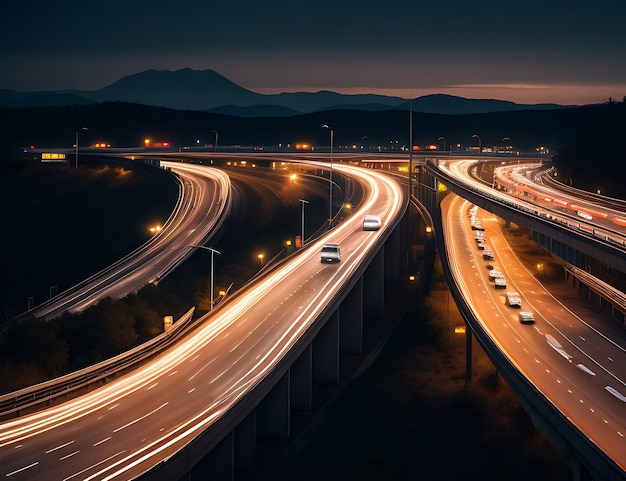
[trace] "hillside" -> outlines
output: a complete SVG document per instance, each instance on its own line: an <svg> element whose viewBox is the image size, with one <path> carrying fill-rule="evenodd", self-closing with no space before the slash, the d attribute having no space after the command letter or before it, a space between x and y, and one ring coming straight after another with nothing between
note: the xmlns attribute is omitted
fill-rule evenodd
<svg viewBox="0 0 626 481"><path fill-rule="evenodd" d="M407 112L399 110L379 111L335 110L288 117L264 117L246 118L206 112L184 111L119 102L108 102L91 105L77 105L66 107L35 107L24 109L0 109L0 128L3 133L0 143L0 153L11 155L30 145L53 148L72 147L76 131L84 126L90 128L80 136L85 145L101 142L109 143L113 147L142 147L145 138L169 142L174 149L198 145L213 145L217 131L220 146L240 146L293 147L298 143L305 142L322 149L328 146L328 130L320 128L324 124L332 125L336 152L353 151L355 146L383 152L409 146L409 121ZM428 144L441 145L438 139L444 137L447 146L460 153L477 144L474 135L480 136L482 147L499 146L505 136L516 151L533 154L539 146L547 147L554 156L555 163L576 186L596 190L601 183L603 191L610 195L623 196L622 178L626 175L626 154L620 142L626 137L626 110L624 102L612 102L606 104L573 108L459 115L413 113L413 144L423 148Z"/></svg>

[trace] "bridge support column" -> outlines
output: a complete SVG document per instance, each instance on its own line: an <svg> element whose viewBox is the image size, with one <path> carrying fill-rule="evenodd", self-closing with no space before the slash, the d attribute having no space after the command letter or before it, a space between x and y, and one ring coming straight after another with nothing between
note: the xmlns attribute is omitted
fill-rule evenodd
<svg viewBox="0 0 626 481"><path fill-rule="evenodd" d="M234 435L232 431L197 464L191 469L183 479L190 481L211 479L230 480L234 480Z"/></svg>
<svg viewBox="0 0 626 481"><path fill-rule="evenodd" d="M317 335L313 342L313 375L315 379L328 383L335 384L339 383L339 312L337 309Z"/></svg>
<svg viewBox="0 0 626 481"><path fill-rule="evenodd" d="M340 326L339 333L340 353L359 354L362 352L363 328L363 278L361 277L340 306Z"/></svg>
<svg viewBox="0 0 626 481"><path fill-rule="evenodd" d="M385 247L383 246L376 255L367 269L364 274L364 313L365 317L382 317L384 306L384 253Z"/></svg>
<svg viewBox="0 0 626 481"><path fill-rule="evenodd" d="M472 343L473 339L472 332L470 326L466 322L466 382L467 384L471 383L472 377Z"/></svg>
<svg viewBox="0 0 626 481"><path fill-rule="evenodd" d="M383 262L384 266L384 272L385 286L391 288L395 287L398 283L400 279L400 269L402 258L400 248L400 228L396 227L384 245L384 258Z"/></svg>
<svg viewBox="0 0 626 481"><path fill-rule="evenodd" d="M259 436L278 439L288 439L290 435L290 378L288 371L268 394L262 402L256 407L256 428Z"/></svg>
<svg viewBox="0 0 626 481"><path fill-rule="evenodd" d="M252 411L235 429L234 434L234 452L235 470L240 471L247 471L251 469L256 451L256 411Z"/></svg>
<svg viewBox="0 0 626 481"><path fill-rule="evenodd" d="M290 370L291 396L291 408L298 409L302 410L311 409L312 405L312 345L309 344L304 351L291 367Z"/></svg>

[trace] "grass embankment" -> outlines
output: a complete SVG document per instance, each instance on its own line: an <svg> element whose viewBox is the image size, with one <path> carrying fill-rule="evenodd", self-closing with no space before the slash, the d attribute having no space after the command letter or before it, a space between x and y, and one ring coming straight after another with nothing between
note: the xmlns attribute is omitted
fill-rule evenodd
<svg viewBox="0 0 626 481"><path fill-rule="evenodd" d="M463 326L463 321L451 298L440 269L435 277L430 295L416 301L374 365L350 385L330 408L317 427L307 432L308 441L269 477L274 480L342 480L351 479L374 480L521 480L534 479L571 480L571 473L567 464L543 433L537 430L518 399L497 372L478 344L474 341L472 380L467 385L465 369L465 335L454 333L454 327ZM541 262L546 266L545 275L560 275L547 254L516 229L509 233L518 244L519 252L531 266Z"/></svg>

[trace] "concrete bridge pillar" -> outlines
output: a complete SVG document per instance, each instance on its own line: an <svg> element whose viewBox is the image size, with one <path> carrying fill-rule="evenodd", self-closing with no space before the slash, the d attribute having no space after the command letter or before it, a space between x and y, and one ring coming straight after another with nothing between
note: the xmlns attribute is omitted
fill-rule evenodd
<svg viewBox="0 0 626 481"><path fill-rule="evenodd" d="M234 480L234 435L232 431L197 464L191 469L183 479L186 481L202 481L207 479Z"/></svg>
<svg viewBox="0 0 626 481"><path fill-rule="evenodd" d="M340 306L340 315L339 340L341 353L358 354L362 353L363 327L363 278L361 277Z"/></svg>
<svg viewBox="0 0 626 481"><path fill-rule="evenodd" d="M234 452L235 470L240 471L246 471L251 469L256 450L256 411L252 411L235 429L234 434Z"/></svg>
<svg viewBox="0 0 626 481"><path fill-rule="evenodd" d="M291 398L291 407L294 409L304 410L311 409L312 405L312 345L309 344L304 351L290 368Z"/></svg>
<svg viewBox="0 0 626 481"><path fill-rule="evenodd" d="M290 378L288 371L272 389L256 408L256 427L259 437L279 439L288 439L290 434Z"/></svg>
<svg viewBox="0 0 626 481"><path fill-rule="evenodd" d="M364 285L364 313L365 317L382 317L384 306L384 269L385 247L383 246L376 255L365 272L363 281Z"/></svg>
<svg viewBox="0 0 626 481"><path fill-rule="evenodd" d="M313 350L312 354L313 366L313 377L317 380L328 383L335 384L339 383L339 312L337 309L317 335L313 342Z"/></svg>

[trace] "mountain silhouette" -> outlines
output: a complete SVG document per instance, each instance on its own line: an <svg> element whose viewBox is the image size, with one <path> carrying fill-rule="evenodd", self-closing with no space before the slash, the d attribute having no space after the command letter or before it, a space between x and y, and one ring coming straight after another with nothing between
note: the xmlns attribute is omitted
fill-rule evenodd
<svg viewBox="0 0 626 481"><path fill-rule="evenodd" d="M529 110L543 110L573 107L554 104L517 104L513 102L493 99L471 99L441 94L433 94L419 97L410 101L400 97L370 94L342 94L330 91L283 93L269 95L257 93L240 86L213 70L195 70L187 68L176 71L162 70L148 70L127 76L101 89L91 91L71 90L32 92L22 92L11 90L0 90L0 107L21 108L36 106L61 106L108 102L126 102L182 110L210 111L228 115L247 117L280 116L287 117L298 114L332 110L352 110L375 111L412 109L417 112L454 115Z"/></svg>

